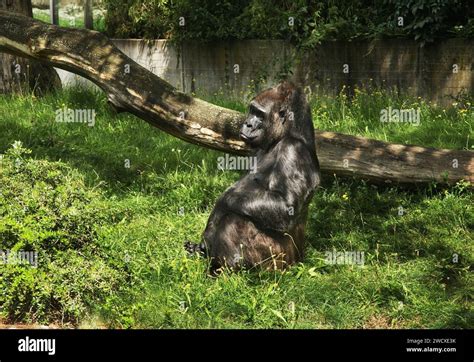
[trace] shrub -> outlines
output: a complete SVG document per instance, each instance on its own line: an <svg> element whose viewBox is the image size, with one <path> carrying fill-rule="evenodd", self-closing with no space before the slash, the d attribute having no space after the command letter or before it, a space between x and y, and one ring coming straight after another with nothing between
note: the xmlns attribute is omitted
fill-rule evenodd
<svg viewBox="0 0 474 362"><path fill-rule="evenodd" d="M324 2L309 2L302 0L275 2L270 0L240 0L234 1L192 0L105 0L107 10L106 21L106 31L109 36L120 37L141 37L150 39L167 38L179 43L186 40L205 41L243 39L287 39L301 47L312 47L322 40L348 40L356 38L371 38L385 36L403 36L413 38L423 43L433 41L436 37L459 36L470 37L474 32L474 24L471 18L474 12L468 0L385 0L380 4L367 0L335 0ZM399 24L399 17L403 17L403 24ZM184 24L179 22L184 18Z"/></svg>
<svg viewBox="0 0 474 362"><path fill-rule="evenodd" d="M100 250L96 244L96 231L107 217L107 211L100 207L100 191L87 188L80 174L62 163L28 158L30 151L24 148L20 142L15 142L12 148L8 149L1 161L0 176L0 248L4 256L7 250L12 256L21 251L38 252L37 267L24 263L13 263L11 256L0 265L0 314L11 321L45 321L60 320L64 322L77 322L93 303L110 294L123 277L122 271L109 266L101 256Z"/></svg>

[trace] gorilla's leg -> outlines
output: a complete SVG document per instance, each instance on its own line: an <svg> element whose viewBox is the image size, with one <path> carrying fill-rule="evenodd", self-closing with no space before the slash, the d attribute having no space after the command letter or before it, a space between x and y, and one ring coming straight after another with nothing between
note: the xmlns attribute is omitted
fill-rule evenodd
<svg viewBox="0 0 474 362"><path fill-rule="evenodd" d="M215 227L210 230L206 228L204 236L205 242L208 247L208 255L211 260L211 272L223 267L227 267L233 270L237 270L243 267L248 268L258 267L265 269L282 269L300 259L300 254L292 237L288 234L284 235L278 232L264 231L260 230L255 224L248 219L235 214L225 214ZM209 233L212 229L213 233Z"/></svg>

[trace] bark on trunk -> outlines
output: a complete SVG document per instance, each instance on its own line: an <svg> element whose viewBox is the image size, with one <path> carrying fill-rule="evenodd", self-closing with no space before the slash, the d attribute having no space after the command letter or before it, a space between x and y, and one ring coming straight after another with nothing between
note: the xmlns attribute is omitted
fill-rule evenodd
<svg viewBox="0 0 474 362"><path fill-rule="evenodd" d="M108 38L98 32L81 29L62 28L0 10L0 50L41 61L80 75L92 81L105 91L111 104L119 111L130 112L162 130L191 143L236 154L246 154L250 150L238 139L238 131L243 118L241 113L220 107L182 93L129 58L116 48ZM322 172L344 176L355 176L378 182L424 183L432 181L451 183L464 179L474 183L474 152L425 148L414 146L391 144L374 140L331 132L316 132L316 140Z"/></svg>

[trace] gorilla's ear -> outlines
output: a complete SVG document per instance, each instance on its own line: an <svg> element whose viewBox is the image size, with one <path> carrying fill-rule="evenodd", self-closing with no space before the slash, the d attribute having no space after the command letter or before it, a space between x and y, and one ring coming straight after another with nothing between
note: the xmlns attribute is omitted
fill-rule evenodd
<svg viewBox="0 0 474 362"><path fill-rule="evenodd" d="M295 118L294 111L291 110L285 107L284 107L282 108L281 108L278 114L280 119L283 125L288 119L291 122L293 122Z"/></svg>
<svg viewBox="0 0 474 362"><path fill-rule="evenodd" d="M286 120L287 116L287 109L288 108L284 107L280 109L278 114L280 119L282 122L283 124Z"/></svg>

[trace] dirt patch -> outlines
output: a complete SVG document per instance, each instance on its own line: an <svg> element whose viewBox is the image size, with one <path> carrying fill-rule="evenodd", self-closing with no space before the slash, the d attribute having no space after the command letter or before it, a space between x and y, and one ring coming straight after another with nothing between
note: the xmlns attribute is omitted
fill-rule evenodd
<svg viewBox="0 0 474 362"><path fill-rule="evenodd" d="M54 325L49 325L29 324L9 324L1 323L0 321L0 329L59 329L64 328Z"/></svg>

